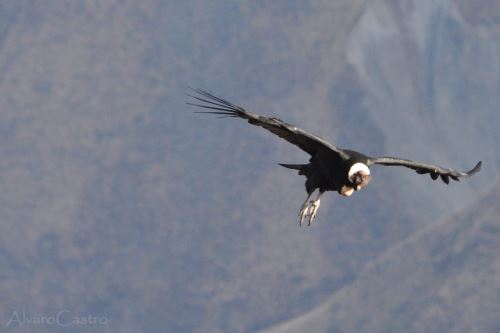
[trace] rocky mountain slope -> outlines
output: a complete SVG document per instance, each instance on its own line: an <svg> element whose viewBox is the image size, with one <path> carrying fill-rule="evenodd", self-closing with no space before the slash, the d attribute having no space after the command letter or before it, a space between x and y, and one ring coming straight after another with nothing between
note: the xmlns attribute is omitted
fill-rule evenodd
<svg viewBox="0 0 500 333"><path fill-rule="evenodd" d="M498 317L500 288L498 277L500 273L500 226L499 222L500 210L500 181L490 192L482 195L477 203L445 220L436 223L422 230L403 242L391 248L378 259L369 264L352 283L335 293L326 301L305 314L264 331L269 333L314 331L315 332L455 332L475 331L482 332L494 332L500 330L500 321Z"/></svg>

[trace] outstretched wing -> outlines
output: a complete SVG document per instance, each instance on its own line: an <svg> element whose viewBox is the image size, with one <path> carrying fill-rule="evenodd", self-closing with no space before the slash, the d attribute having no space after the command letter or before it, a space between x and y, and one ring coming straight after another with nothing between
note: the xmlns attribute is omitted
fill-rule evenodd
<svg viewBox="0 0 500 333"><path fill-rule="evenodd" d="M448 185L450 178L458 182L462 178L466 178L480 171L482 162L478 162L474 168L466 172L462 172L451 169L445 168L439 166L417 162L405 159L396 158L392 157L379 157L370 159L370 164L378 164L392 166L403 166L414 170L420 174L427 174L429 173L432 179L435 180L439 177Z"/></svg>
<svg viewBox="0 0 500 333"><path fill-rule="evenodd" d="M208 92L198 89L192 90L199 95L188 95L201 103L187 103L187 104L209 109L214 111L201 111L197 113L206 113L219 115L223 118L228 117L239 117L247 120L250 124L263 127L276 135L297 146L312 156L319 150L326 149L332 151L345 160L349 159L349 155L341 149L331 144L323 139L285 122L277 118L262 116L248 112L241 107L233 104Z"/></svg>

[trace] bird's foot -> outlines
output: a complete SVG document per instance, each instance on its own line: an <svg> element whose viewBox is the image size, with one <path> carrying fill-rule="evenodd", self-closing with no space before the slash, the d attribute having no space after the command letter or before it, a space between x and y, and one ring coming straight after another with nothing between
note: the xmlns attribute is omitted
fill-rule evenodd
<svg viewBox="0 0 500 333"><path fill-rule="evenodd" d="M310 203L308 211L309 220L308 221L308 226L310 226L314 220L316 216L318 210L320 206L320 199L315 200L317 201L310 201Z"/></svg>
<svg viewBox="0 0 500 333"><path fill-rule="evenodd" d="M299 213L300 220L299 222L299 226L302 226L303 220L304 222L305 217L309 216L310 202L308 202L306 201L302 206L302 207Z"/></svg>
<svg viewBox="0 0 500 333"><path fill-rule="evenodd" d="M320 205L320 199L315 200L317 201L311 201L313 200L304 203L299 213L300 220L298 225L302 226L302 224L305 218L308 217L308 224L306 225L310 226L314 220L317 214L317 211Z"/></svg>

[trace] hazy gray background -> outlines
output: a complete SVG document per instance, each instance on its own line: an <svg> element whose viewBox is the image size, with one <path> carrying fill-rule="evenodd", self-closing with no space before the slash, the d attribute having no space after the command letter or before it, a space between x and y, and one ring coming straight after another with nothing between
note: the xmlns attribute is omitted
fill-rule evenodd
<svg viewBox="0 0 500 333"><path fill-rule="evenodd" d="M2 1L0 5L0 215L0 323L4 332L483 332L500 332L500 115L500 5L498 1L436 0L200 1ZM466 170L483 159L483 171L472 179L447 186L404 169L376 167L370 187L348 199L332 194L324 195L315 226L299 229L297 213L305 196L302 178L276 164L304 162L309 156L265 131L236 120L218 120L196 114L185 104L188 85L211 90L258 113L278 116L338 144L374 155L392 154ZM16 312L22 321L23 312L30 317L54 317L63 310L65 323L73 317L95 316L107 319L105 324L62 325L9 322Z"/></svg>

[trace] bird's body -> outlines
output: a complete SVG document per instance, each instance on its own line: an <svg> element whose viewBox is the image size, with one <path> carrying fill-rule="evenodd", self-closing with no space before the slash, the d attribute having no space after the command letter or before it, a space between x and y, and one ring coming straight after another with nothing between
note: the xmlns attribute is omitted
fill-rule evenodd
<svg viewBox="0 0 500 333"><path fill-rule="evenodd" d="M460 178L471 176L481 169L481 162L477 163L473 169L467 172L461 172L439 166L393 157L371 157L355 151L338 148L325 140L287 123L277 118L261 116L248 112L244 109L212 94L202 90L194 90L198 95L189 96L204 104L188 103L189 104L212 110L200 112L215 114L225 117L236 117L246 119L250 124L262 127L302 149L311 156L308 164L279 164L290 169L298 170L299 175L303 175L307 178L305 184L308 195L299 213L301 225L305 217L309 217L309 226L314 219L320 204L320 196L327 191L335 191L344 196L351 196L354 192L362 189L369 183L371 176L369 167L376 164L408 167L420 174L429 173L433 181L440 177L447 185L450 178L458 182ZM318 195L315 200L309 201L310 197L318 189Z"/></svg>
<svg viewBox="0 0 500 333"><path fill-rule="evenodd" d="M351 156L349 160L344 160L333 154L327 151L323 152L321 151L311 158L308 164L290 164L278 163L282 166L291 169L295 169L299 171L299 175L303 175L307 177L305 185L308 195L318 188L320 192L330 191L336 191L345 196L350 196L352 192L345 193L342 190L354 189L354 185L349 179L349 172L354 165L368 165L369 158L362 154L354 151L344 150Z"/></svg>

